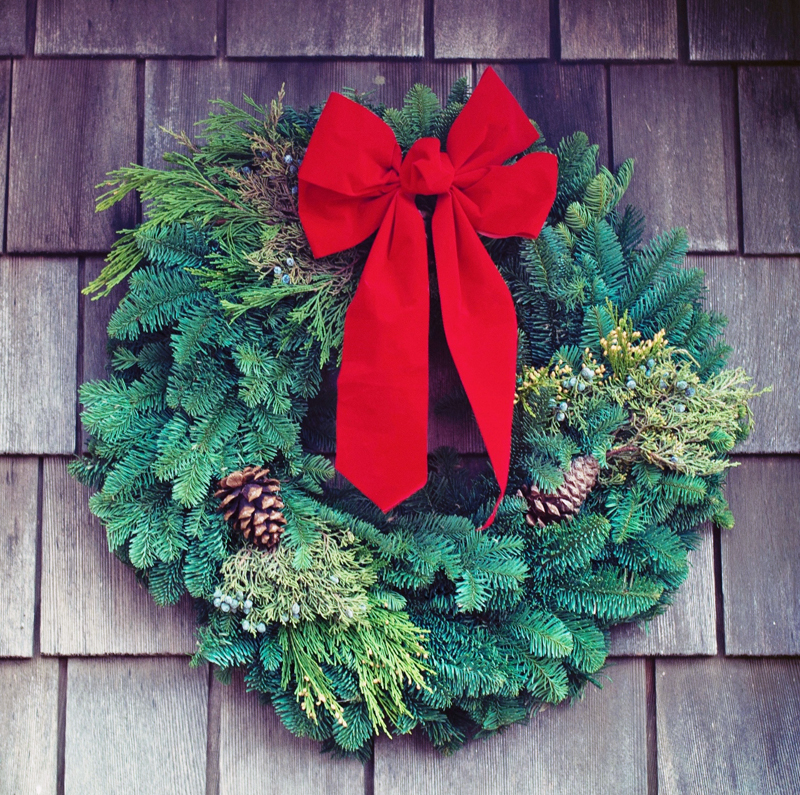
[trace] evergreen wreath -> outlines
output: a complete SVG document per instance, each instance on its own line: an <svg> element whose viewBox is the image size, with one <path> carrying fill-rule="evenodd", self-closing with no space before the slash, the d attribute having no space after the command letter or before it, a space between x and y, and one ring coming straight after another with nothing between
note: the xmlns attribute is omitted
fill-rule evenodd
<svg viewBox="0 0 800 795"><path fill-rule="evenodd" d="M629 159L614 173L597 165L598 150L580 131L558 144L558 195L539 238L483 241L515 301L519 330L518 370L508 491L491 526L480 532L498 497L497 483L487 475L471 477L455 450L441 449L430 455L428 485L386 515L354 488L335 480L331 461L335 407L326 375L339 363L346 313L369 245L315 260L298 219L297 170L322 108L284 108L282 93L267 107L248 100L250 112L222 102L204 123L204 145L176 135L185 152L165 155L166 171L133 166L114 172L97 207L106 209L136 190L144 203L147 220L120 235L99 278L87 290L104 295L128 277L127 292L109 323L110 376L81 386L82 422L91 435L88 455L71 463L71 474L95 490L89 508L106 526L110 550L135 570L160 605L175 604L187 590L199 606L197 662L210 661L223 681L243 666L247 687L264 695L291 733L320 740L326 749L367 759L376 734L423 730L436 747L448 751L528 717L534 709L575 697L604 667L612 625L649 619L665 610L688 571L687 557L702 522L733 525L722 490L730 450L753 426L748 402L755 394L742 370L723 370L728 350L719 337L725 318L703 310L704 275L681 265L688 249L684 231L675 229L642 246L643 215L619 204L634 170ZM399 109L370 105L367 97L348 93L390 125L404 153L422 136L443 142L469 96L466 80L456 82L443 108L429 87L415 85ZM455 394L443 408L453 412L464 400ZM541 138L529 151L549 151Z"/></svg>

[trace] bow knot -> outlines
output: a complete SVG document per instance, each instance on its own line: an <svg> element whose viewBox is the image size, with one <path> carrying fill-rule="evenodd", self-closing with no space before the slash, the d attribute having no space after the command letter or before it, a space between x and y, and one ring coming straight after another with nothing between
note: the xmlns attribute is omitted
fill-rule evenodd
<svg viewBox="0 0 800 795"><path fill-rule="evenodd" d="M401 188L407 193L414 195L436 195L443 194L449 191L452 184L455 171L452 162L446 153L440 151L440 139L432 138L421 138L414 142L402 163L400 171L400 178Z"/></svg>
<svg viewBox="0 0 800 795"><path fill-rule="evenodd" d="M336 468L384 511L390 509L427 483L427 466L429 278L426 227L413 199L418 195L436 195L431 230L444 329L449 348L477 422L503 497L508 479L517 346L516 314L510 292L477 235L537 237L556 195L557 167L555 155L530 153L507 167L505 161L528 148L539 137L526 114L490 67L452 125L443 153L438 139L423 138L415 142L404 159L390 127L368 109L338 94L331 94L317 124L298 175L300 217L314 256L321 257L356 245L377 232L355 294L346 315L338 391Z"/></svg>

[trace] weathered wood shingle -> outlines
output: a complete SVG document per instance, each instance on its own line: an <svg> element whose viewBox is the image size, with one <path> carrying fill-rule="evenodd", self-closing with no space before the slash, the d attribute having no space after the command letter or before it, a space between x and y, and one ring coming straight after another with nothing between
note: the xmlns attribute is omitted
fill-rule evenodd
<svg viewBox="0 0 800 795"><path fill-rule="evenodd" d="M7 233L7 249L12 252L107 251L116 237L116 231L133 224L134 198L130 197L106 213L95 214L96 185L104 180L107 172L136 161L136 87L134 62L114 60L55 60L24 60L15 64L12 94Z"/></svg>
<svg viewBox="0 0 800 795"><path fill-rule="evenodd" d="M26 45L26 0L4 0L0 5L0 56L13 55L21 55L25 53Z"/></svg>
<svg viewBox="0 0 800 795"><path fill-rule="evenodd" d="M78 268L75 259L42 259L2 257L0 261L0 419L0 451L12 453L72 453L75 447Z"/></svg>
<svg viewBox="0 0 800 795"><path fill-rule="evenodd" d="M705 660L656 660L656 685L659 795L730 795L734 793L766 795L788 795L800 791L800 759L797 748L797 728L800 717L800 660L747 660L731 658L712 658Z"/></svg>
<svg viewBox="0 0 800 795"><path fill-rule="evenodd" d="M637 60L675 59L678 55L677 24L677 10L675 0L616 0L612 4L595 0L562 0L559 4L560 15L561 57L566 60L592 59Z"/></svg>
<svg viewBox="0 0 800 795"><path fill-rule="evenodd" d="M800 67L746 67L739 70L739 91L744 249L746 253L800 253L800 224L797 219L800 202L800 93Z"/></svg>
<svg viewBox="0 0 800 795"><path fill-rule="evenodd" d="M127 0L117 3L104 0L37 0L36 55L131 55L214 56L217 51L217 0Z"/></svg>
<svg viewBox="0 0 800 795"><path fill-rule="evenodd" d="M2 190L0 197L0 242L4 239L6 200L5 189L7 173L7 159L8 127L7 123L11 89L11 60L0 60L0 186Z"/></svg>
<svg viewBox="0 0 800 795"><path fill-rule="evenodd" d="M434 53L436 58L480 59L484 60L507 59L528 59L547 58L550 53L550 13L548 0L530 0L524 3L510 4L501 0L436 0L434 7Z"/></svg>
<svg viewBox="0 0 800 795"><path fill-rule="evenodd" d="M68 664L64 785L64 795L84 795L97 792L142 793L168 793L172 795L196 795L205 791L208 675L207 668L190 669L185 660L111 658L94 660L71 659Z"/></svg>
<svg viewBox="0 0 800 795"><path fill-rule="evenodd" d="M692 59L709 61L728 60L752 61L757 60L800 60L800 5L794 0L765 0L755 3L750 0L687 0L690 55Z"/></svg>
<svg viewBox="0 0 800 795"><path fill-rule="evenodd" d="M109 553L105 531L88 509L88 491L67 474L65 460L47 458L44 464L42 535L41 650L46 655L173 654L191 654L194 650L194 614L188 599L174 608L159 608L131 570Z"/></svg>
<svg viewBox="0 0 800 795"><path fill-rule="evenodd" d="M503 793L545 793L557 795L580 792L640 795L647 791L645 665L643 660L620 660L606 671L612 681L604 680L602 692L592 688L581 701L573 705L548 709L532 717L528 726L512 726L502 734L471 744L452 756L445 756L434 750L425 738L419 734L376 742L374 792L378 795L406 795L411 792L432 795L499 795Z"/></svg>
<svg viewBox="0 0 800 795"><path fill-rule="evenodd" d="M163 152L175 149L175 141L158 126L178 132L185 131L194 137L201 135L202 128L194 126L196 122L207 117L210 111L219 112L208 100L223 99L245 108L244 94L263 104L269 104L284 83L286 88L285 104L303 108L326 101L329 93L347 87L369 94L373 102L400 105L407 90L416 82L425 82L444 100L453 84L460 76L471 77L471 68L465 64L435 64L419 61L240 62L236 61L160 61L147 62L145 84L144 164L159 167Z"/></svg>
<svg viewBox="0 0 800 795"><path fill-rule="evenodd" d="M33 457L1 457L0 462L0 504L2 511L0 522L0 581L7 596L7 605L0 615L0 657L29 657L33 655L35 594L36 586L37 513L39 469L38 459Z"/></svg>
<svg viewBox="0 0 800 795"><path fill-rule="evenodd" d="M268 792L303 793L335 793L343 795L361 795L364 791L365 768L356 760L343 760L320 754L319 745L313 741L295 737L281 724L273 708L262 705L255 694L246 692L241 676L237 675L230 686L222 686L215 682L213 686L221 690L220 736L219 741L219 795L238 795L242 793Z"/></svg>
<svg viewBox="0 0 800 795"><path fill-rule="evenodd" d="M58 750L58 693L59 661L37 658L29 661L0 661L0 702L3 718L0 722L0 791L11 794L56 795L58 782L57 772Z"/></svg>
<svg viewBox="0 0 800 795"><path fill-rule="evenodd" d="M735 250L737 243L736 181L735 174L734 76L732 70L722 67L657 66L611 66L612 131L614 159L617 164L629 156L636 160L635 174L625 200L638 206L646 213L648 234L659 234L675 226L687 227L691 249L696 250Z"/></svg>
<svg viewBox="0 0 800 795"><path fill-rule="evenodd" d="M341 0L335 3L312 0L297 0L291 3L274 3L266 5L258 0L227 0L227 54L234 57L282 56L423 56L423 0L405 0L401 3L390 0Z"/></svg>
<svg viewBox="0 0 800 795"><path fill-rule="evenodd" d="M753 401L752 406L755 419L755 429L749 438L737 448L740 452L757 453L785 453L800 452L800 399L796 390L797 350L797 329L800 322L800 258L785 258L691 257L688 263L703 268L707 273L708 307L729 317L724 339L732 348L729 365L744 367L758 387L773 386L773 391Z"/></svg>
<svg viewBox="0 0 800 795"><path fill-rule="evenodd" d="M734 529L721 533L722 571L726 653L737 655L800 655L800 488L800 456L747 457L728 476L727 498L737 520Z"/></svg>
<svg viewBox="0 0 800 795"><path fill-rule="evenodd" d="M498 64L493 67L526 112L540 128L549 147L555 149L562 138L573 135L577 131L584 131L592 142L600 146L599 161L608 164L608 129L605 69L599 64L564 65L548 62L546 63ZM482 74L485 64L478 64L478 72Z"/></svg>

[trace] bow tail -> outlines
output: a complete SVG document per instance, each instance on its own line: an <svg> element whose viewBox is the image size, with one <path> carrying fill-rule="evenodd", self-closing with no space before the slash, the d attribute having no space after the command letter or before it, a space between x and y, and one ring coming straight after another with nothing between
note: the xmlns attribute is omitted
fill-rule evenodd
<svg viewBox="0 0 800 795"><path fill-rule="evenodd" d="M425 485L427 476L428 360L429 284L425 227L419 212L410 198L398 192L378 231L356 291L346 315L342 359L338 387L336 469L385 512Z"/></svg>
<svg viewBox="0 0 800 795"><path fill-rule="evenodd" d="M508 477L517 352L517 321L513 301L507 286L477 235L460 205L451 193L439 197L433 219L433 236L445 334L453 359L470 402L500 488L498 503L505 493ZM496 506L485 526L491 524L497 510Z"/></svg>

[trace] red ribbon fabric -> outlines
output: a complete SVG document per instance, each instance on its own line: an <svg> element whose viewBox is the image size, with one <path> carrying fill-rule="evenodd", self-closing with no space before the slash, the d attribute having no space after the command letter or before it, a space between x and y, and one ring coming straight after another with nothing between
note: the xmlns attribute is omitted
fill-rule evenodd
<svg viewBox="0 0 800 795"><path fill-rule="evenodd" d="M315 258L353 247L377 231L359 284L346 316L341 368L338 383L336 468L385 512L427 483L428 357L429 293L426 230L414 196L437 196L432 222L432 237L446 339L481 433L503 496L507 485L517 350L517 325L512 296L476 233L491 237L537 237L555 198L558 162L553 154L530 153L508 167L501 164L528 147L539 137L527 116L495 72L489 68L453 124L443 153L438 138L417 139L404 159L390 128L369 110L339 94L331 94L312 136L299 173L299 214Z"/></svg>

